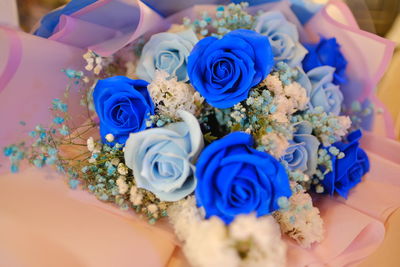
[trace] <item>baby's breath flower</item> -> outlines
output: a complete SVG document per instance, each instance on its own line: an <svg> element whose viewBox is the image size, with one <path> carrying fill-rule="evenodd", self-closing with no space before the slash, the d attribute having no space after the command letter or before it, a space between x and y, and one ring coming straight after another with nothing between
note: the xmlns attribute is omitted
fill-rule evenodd
<svg viewBox="0 0 400 267"><path fill-rule="evenodd" d="M120 159L118 158L114 158L111 160L111 164L115 166L118 166L120 162Z"/></svg>
<svg viewBox="0 0 400 267"><path fill-rule="evenodd" d="M135 206L138 206L142 204L143 196L139 191L137 187L136 186L132 186L130 192L130 199L131 203Z"/></svg>
<svg viewBox="0 0 400 267"><path fill-rule="evenodd" d="M324 187L323 186L319 184L320 185L317 185L315 189L317 194L318 192L320 194L324 192Z"/></svg>
<svg viewBox="0 0 400 267"><path fill-rule="evenodd" d="M293 194L289 201L288 207L279 211L274 214L275 219L279 222L282 231L298 242L301 246L306 248L310 247L313 242L320 242L323 238L323 221L319 214L319 210L313 206L312 200L310 195L301 189Z"/></svg>
<svg viewBox="0 0 400 267"><path fill-rule="evenodd" d="M284 136L280 134L275 132L270 132L272 133L267 133L263 135L261 139L261 143L270 154L278 158L279 158L284 155L285 152L289 146L289 141Z"/></svg>
<svg viewBox="0 0 400 267"><path fill-rule="evenodd" d="M286 248L285 244L281 238L279 226L271 216L265 216L257 218L254 214L243 215L237 216L233 222L228 226L224 225L223 221L216 217L211 217L205 221L201 210L197 208L194 196L189 198L175 203L168 209L169 218L177 236L183 243L183 250L188 259L196 266L252 266L275 267L285 266L286 258Z"/></svg>
<svg viewBox="0 0 400 267"><path fill-rule="evenodd" d="M120 194L124 194L128 191L129 187L127 183L126 182L126 177L124 176L119 176L119 177L116 181L117 187L118 185L119 193Z"/></svg>
<svg viewBox="0 0 400 267"><path fill-rule="evenodd" d="M95 148L94 141L93 137L89 137L87 140L87 147L88 151L92 152L94 149Z"/></svg>
<svg viewBox="0 0 400 267"><path fill-rule="evenodd" d="M98 55L93 52L94 51L88 50L83 56L84 59L86 60L87 64L84 68L88 71L94 71L92 72L96 75L99 75L103 68L103 59Z"/></svg>
<svg viewBox="0 0 400 267"><path fill-rule="evenodd" d="M149 92L158 110L158 114L174 120L178 119L177 110L184 110L189 112L195 115L200 111L202 104L204 100L194 88L190 84L182 82L178 82L176 77L168 79L169 75L165 72L161 71L157 71L154 79L148 87Z"/></svg>
<svg viewBox="0 0 400 267"><path fill-rule="evenodd" d="M151 204L147 206L147 210L151 213L153 214L157 212L158 210L158 209L157 205L153 204Z"/></svg>
<svg viewBox="0 0 400 267"><path fill-rule="evenodd" d="M69 129L66 125L62 125L62 126L59 130L60 134L64 136L70 135L69 134Z"/></svg>
<svg viewBox="0 0 400 267"><path fill-rule="evenodd" d="M114 137L113 134L110 133L106 135L105 138L108 142L113 142L114 141Z"/></svg>
<svg viewBox="0 0 400 267"><path fill-rule="evenodd" d="M122 175L126 175L128 174L128 170L129 170L127 166L123 163L119 163L118 166L118 173Z"/></svg>

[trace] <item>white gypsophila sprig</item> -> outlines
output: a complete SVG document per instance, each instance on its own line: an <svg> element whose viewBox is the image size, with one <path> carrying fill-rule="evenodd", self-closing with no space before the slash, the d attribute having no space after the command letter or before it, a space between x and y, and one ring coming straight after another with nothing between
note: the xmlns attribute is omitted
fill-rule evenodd
<svg viewBox="0 0 400 267"><path fill-rule="evenodd" d="M89 137L87 140L87 147L88 151L93 152L93 151L95 148L94 140L93 137Z"/></svg>
<svg viewBox="0 0 400 267"><path fill-rule="evenodd" d="M272 216L265 216L257 218L255 215L241 215L236 217L229 227L229 232L231 239L235 240L237 245L245 243L248 247L244 247L245 250L240 253L247 253L240 266L243 267L277 267L286 265L286 246L281 237L279 225Z"/></svg>
<svg viewBox="0 0 400 267"><path fill-rule="evenodd" d="M274 214L275 217L280 225L282 232L298 242L302 247L309 248L313 243L322 241L324 232L323 225L323 221L320 215L319 209L313 206L313 205L311 196L303 190L300 190L292 195L292 196L289 200L289 205L286 209L282 209Z"/></svg>
<svg viewBox="0 0 400 267"><path fill-rule="evenodd" d="M276 111L271 115L271 118L276 121L282 123L288 122L289 117L297 111L305 109L309 101L306 90L297 82L293 82L285 86L279 78L278 74L270 74L264 81L264 83L270 91L274 93L273 103L276 107Z"/></svg>
<svg viewBox="0 0 400 267"><path fill-rule="evenodd" d="M184 243L183 250L186 256L193 266L206 267L220 266L245 267L251 266L276 267L285 266L286 256L286 247L281 238L279 227L271 215L258 218L253 214L247 215L240 215L227 227L219 217L212 217L208 220L204 220L201 210L197 208L194 197L190 197L186 199L176 203L169 208L168 212L170 220L178 237Z"/></svg>
<svg viewBox="0 0 400 267"><path fill-rule="evenodd" d="M129 171L128 167L123 163L119 163L117 169L118 173L122 175L127 175Z"/></svg>
<svg viewBox="0 0 400 267"><path fill-rule="evenodd" d="M285 153L290 144L288 140L285 136L278 132L270 132L263 135L262 134L261 140L261 144L266 147L268 152L275 157L278 158L282 157Z"/></svg>
<svg viewBox="0 0 400 267"><path fill-rule="evenodd" d="M177 202L169 207L168 212L170 221L174 226L175 232L179 240L184 240L186 236L190 233L190 229L193 222L197 223L201 221L203 217L200 211L196 206L194 197L188 197L188 198Z"/></svg>
<svg viewBox="0 0 400 267"><path fill-rule="evenodd" d="M239 258L234 248L229 241L228 237L228 233L223 221L216 217L213 217L208 220L204 220L199 210L196 205L194 196L187 199L177 202L168 209L169 219L174 228L176 234L179 239L184 242L183 250L186 256L194 267L206 267L233 266L231 267L239 266Z"/></svg>
<svg viewBox="0 0 400 267"><path fill-rule="evenodd" d="M130 190L130 199L131 203L135 206L138 206L142 204L143 199L143 195L138 189L136 186L132 186Z"/></svg>
<svg viewBox="0 0 400 267"><path fill-rule="evenodd" d="M129 186L126 182L126 177L121 175L121 177L120 175L116 181L116 183L118 187L119 191L120 194L124 194L129 190Z"/></svg>
<svg viewBox="0 0 400 267"><path fill-rule="evenodd" d="M103 58L98 55L92 51L88 49L87 53L84 54L83 57L86 61L87 65L85 67L86 70L89 71L93 71L94 74L97 75L102 71L103 67Z"/></svg>
<svg viewBox="0 0 400 267"><path fill-rule="evenodd" d="M148 89L152 99L156 106L159 114L175 119L180 118L177 114L177 110L184 110L189 112L195 115L200 111L200 107L204 100L200 95L190 84L182 82L178 82L175 76L169 79L168 80L169 74L163 71L157 71L154 80L149 84Z"/></svg>
<svg viewBox="0 0 400 267"><path fill-rule="evenodd" d="M340 116L337 118L338 120L339 127L335 128L335 136L339 139L345 136L348 132L352 124L350 117L346 116Z"/></svg>

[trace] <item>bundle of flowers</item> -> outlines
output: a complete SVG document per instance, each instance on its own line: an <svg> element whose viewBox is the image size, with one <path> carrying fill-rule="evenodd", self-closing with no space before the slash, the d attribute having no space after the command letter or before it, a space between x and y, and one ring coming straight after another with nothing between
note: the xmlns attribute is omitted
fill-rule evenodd
<svg viewBox="0 0 400 267"><path fill-rule="evenodd" d="M336 39L321 36L318 42L301 42L299 25L278 10L250 12L247 3L219 6L212 12L198 12L196 18L180 17L181 23L173 24L167 31L145 35L107 58L90 50L82 56L87 64L84 70L63 69L70 81L62 99L54 99L50 109L55 118L47 127L38 125L29 135L33 138L32 142L11 145L4 148L4 154L10 158L12 171L17 173L21 159L25 159L37 167L52 165L67 176L71 188L81 187L104 201L115 203L122 209L132 209L143 216L151 224L164 217L168 217L183 245L183 250L190 263L197 266L285 266L286 246L282 239L283 235L295 240L300 246L307 248L324 239L323 221L312 199L317 195L328 197L336 194L346 198L369 170L369 159L359 143L361 137L360 120L372 113L372 106L355 101L346 106L342 86L348 83L347 62ZM81 104L86 110L85 123L76 126L67 105L72 92L80 92Z"/></svg>

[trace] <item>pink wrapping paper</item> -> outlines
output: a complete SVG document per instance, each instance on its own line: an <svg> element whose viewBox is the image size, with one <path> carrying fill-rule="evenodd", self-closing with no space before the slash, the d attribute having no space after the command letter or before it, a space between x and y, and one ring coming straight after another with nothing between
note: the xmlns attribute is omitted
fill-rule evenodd
<svg viewBox="0 0 400 267"><path fill-rule="evenodd" d="M386 131L389 137L394 138L393 122L390 115L381 103L375 98L374 89L386 70L392 56L395 45L394 43L371 33L360 30L349 8L342 1L332 0L305 25L305 29L311 41L317 42L321 35L328 38L335 37L341 46L341 50L348 61L346 73L350 81L340 86L344 96L344 102L348 108L354 100L362 102L367 99L371 99L377 108L384 108L384 115Z"/></svg>
<svg viewBox="0 0 400 267"><path fill-rule="evenodd" d="M51 117L49 110L52 99L61 97L69 80L61 70L68 68L82 69L85 63L82 57L84 50L56 42L36 37L26 33L5 27L0 27L0 120L1 124L0 133L0 149L9 144L19 142L26 137L28 132L32 130L38 124L47 125ZM84 119L80 114L82 109L76 92L72 92L70 104L70 109L78 125ZM8 171L8 166L2 152L0 158L0 173ZM20 121L26 122L26 126L21 126Z"/></svg>
<svg viewBox="0 0 400 267"><path fill-rule="evenodd" d="M86 192L70 190L55 173L29 168L17 175L5 174L0 176L0 266L165 266L178 244L167 224L151 228L133 214L120 211L116 207L100 202ZM38 123L47 124L50 119L48 107L52 99L62 95L67 79L60 69L65 68L82 68L84 48L90 48L103 55L111 54L149 30L155 30L160 24L167 25L176 20L176 16L164 21L150 9L139 1L103 0L72 15L62 17L61 22L51 40L43 39L8 28L0 27L0 121L2 125L0 132L0 147L18 141ZM387 138L393 136L390 118L385 114L377 115L374 132L365 134L363 145L371 158L371 171L350 195L348 200L326 197L317 199L325 223L326 237L322 243L305 250L288 240L289 250L288 254L289 266L322 266L326 264L333 266L349 266L364 258L376 249L384 238L384 223L388 217L400 204L400 144ZM303 40L316 39L310 33L315 31L326 36L335 36L343 46L345 54L350 60L349 69L352 80L346 90L349 98L361 100L371 96L390 59L393 45L387 41L359 30L351 14L344 4L334 1L307 24L304 31L285 3L267 4L262 8L279 8L294 23L300 28ZM118 11L108 12L111 7L137 14L110 24L102 22L102 13L116 19ZM80 110L78 95L71 97L71 110L75 113L78 123ZM191 8L181 13L189 15L213 6ZM0 172L5 172L8 164L0 157ZM19 125L20 120L27 122L27 126ZM374 51L374 58L368 55Z"/></svg>
<svg viewBox="0 0 400 267"><path fill-rule="evenodd" d="M100 0L70 15L62 15L59 23L53 35L49 39L82 48L86 48L94 51L103 56L109 56L147 32L163 26L163 18L145 4L140 1L108 0Z"/></svg>
<svg viewBox="0 0 400 267"><path fill-rule="evenodd" d="M132 216L126 217L109 211L98 206L91 205L88 201L97 202L107 206L85 192L75 191L75 195L71 196L70 189L63 183L63 178L50 171L30 168L16 175L8 174L0 176L0 266L8 266L12 267L23 266L35 267L52 266L67 267L94 266L98 267L121 266L165 266L174 250L173 235L169 232L154 227L150 228L147 223ZM82 203L79 192L83 198L91 197Z"/></svg>

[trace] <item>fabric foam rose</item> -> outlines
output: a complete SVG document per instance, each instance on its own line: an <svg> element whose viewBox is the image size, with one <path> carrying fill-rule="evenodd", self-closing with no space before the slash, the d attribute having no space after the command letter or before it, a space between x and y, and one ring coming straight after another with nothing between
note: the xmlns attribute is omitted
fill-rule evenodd
<svg viewBox="0 0 400 267"><path fill-rule="evenodd" d="M255 28L255 31L263 35L268 37L273 51L275 61L283 61L292 67L299 65L303 59L307 52L307 51L299 41L299 36L298 31L295 25L287 20L283 14L276 11L264 13L258 17Z"/></svg>
<svg viewBox="0 0 400 267"><path fill-rule="evenodd" d="M310 70L312 71L307 72L307 75L311 83L312 87L310 95L310 104L313 109L318 106L322 107L325 112L334 114L335 115L339 115L341 110L341 106L343 102L343 95L339 87L333 83L333 76L335 69L329 66L323 66Z"/></svg>
<svg viewBox="0 0 400 267"><path fill-rule="evenodd" d="M259 216L267 215L278 209L278 199L283 196L287 197L291 197L291 190L289 184L289 180L284 167L274 158L265 152L261 152L252 148L253 143L253 139L251 135L241 132L234 132L223 138L214 142L203 150L196 165L196 176L198 180L198 184L195 192L198 205L204 207L206 214L206 218L213 216L218 216L227 224L231 222L237 214L248 214L254 212Z"/></svg>
<svg viewBox="0 0 400 267"><path fill-rule="evenodd" d="M312 88L311 82L309 78L301 66L299 66L295 68L297 71L297 77L293 80L295 81L301 85L306 91L307 93L307 95L309 98Z"/></svg>
<svg viewBox="0 0 400 267"><path fill-rule="evenodd" d="M188 57L193 47L198 41L197 37L192 30L175 33L165 32L153 35L143 48L141 57L137 67L137 74L140 78L150 82L154 79L156 70L161 70L166 72L172 77L176 77L178 81L182 81L184 82L188 81L187 69Z"/></svg>
<svg viewBox="0 0 400 267"><path fill-rule="evenodd" d="M332 171L326 174L324 179L321 182L328 194L333 195L336 191L341 197L347 198L349 191L359 183L360 183L362 178L369 170L370 166L368 157L364 150L359 147L359 141L362 137L362 133L360 130L356 130L347 136L348 143L338 142L333 145L346 155L344 158L340 159L332 155L331 157L332 161Z"/></svg>
<svg viewBox="0 0 400 267"><path fill-rule="evenodd" d="M304 172L305 174L310 175L314 173L317 167L318 149L320 143L316 137L312 135L312 127L310 123L306 121L303 121L295 124L295 131L293 135L293 139L285 154L281 159L286 162L287 166L290 170L298 170Z"/></svg>
<svg viewBox="0 0 400 267"><path fill-rule="evenodd" d="M124 154L126 165L133 170L134 177L137 187L145 189L153 193L162 201L178 201L193 192L196 186L196 180L194 176L194 163L203 147L203 138L201 130L196 118L188 112L180 110L179 114L184 122L171 123L161 128L153 128L137 133L131 134L127 141Z"/></svg>
<svg viewBox="0 0 400 267"><path fill-rule="evenodd" d="M347 61L342 53L340 49L340 46L337 42L335 38L326 39L322 37L318 44L309 44L305 45L308 51L308 53L305 57L302 63L304 71L308 72L309 71L317 67L327 65L335 68L334 77L334 83L338 85L345 83L347 80L346 73Z"/></svg>
<svg viewBox="0 0 400 267"><path fill-rule="evenodd" d="M270 71L274 63L271 47L267 38L253 31L241 29L232 31L225 35L221 40L214 37L207 37L198 42L192 51L189 57L188 68L188 75L193 86L206 100L211 105L218 108L227 108L231 107L247 98L251 88L261 82L267 75Z"/></svg>
<svg viewBox="0 0 400 267"><path fill-rule="evenodd" d="M124 144L130 133L137 132L145 129L147 120L151 114L154 114L154 106L147 89L148 82L141 80L134 80L121 76L117 76L98 81L94 89L93 95L93 99L96 111L100 120L100 132L103 142L106 143L106 134L113 134L115 143Z"/></svg>

